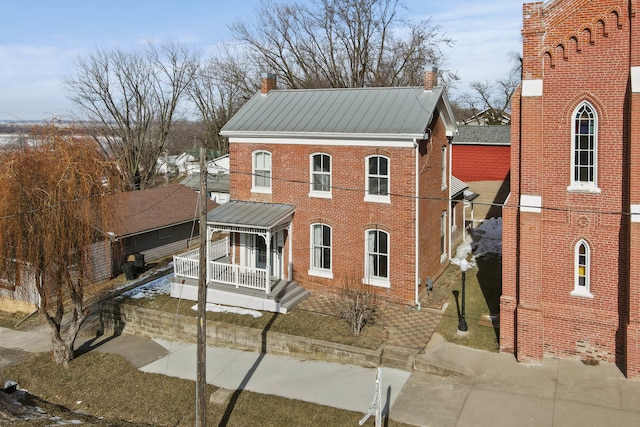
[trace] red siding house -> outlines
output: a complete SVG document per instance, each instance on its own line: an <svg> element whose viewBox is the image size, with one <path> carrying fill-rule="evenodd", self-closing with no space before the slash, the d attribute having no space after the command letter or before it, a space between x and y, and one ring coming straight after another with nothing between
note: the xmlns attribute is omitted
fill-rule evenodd
<svg viewBox="0 0 640 427"><path fill-rule="evenodd" d="M230 232L229 250L222 250L236 270L216 264L207 282L259 288L270 295L281 281L294 282L312 292L332 293L341 290L345 284L367 287L390 303L413 305L419 301L419 293L428 278L436 279L449 263L451 241L450 204L450 139L456 131L455 119L442 87L417 87L281 90L275 88L275 75L263 76L262 89L222 129L221 134L229 138L230 166L230 201L208 215L209 230ZM433 81L434 71L425 75L425 82Z"/></svg>
<svg viewBox="0 0 640 427"><path fill-rule="evenodd" d="M510 167L510 125L492 125L482 126L460 125L457 132L452 141L452 174L464 182L489 181L502 181L506 179L509 173Z"/></svg>
<svg viewBox="0 0 640 427"><path fill-rule="evenodd" d="M638 3L626 0L555 0L525 4L523 10L523 82L512 100L511 193L503 212L503 288L500 318L500 345L502 351L514 353L519 361L540 362L544 355L615 362L630 377L640 377L640 277L632 271L640 252L640 26L636 22Z"/></svg>

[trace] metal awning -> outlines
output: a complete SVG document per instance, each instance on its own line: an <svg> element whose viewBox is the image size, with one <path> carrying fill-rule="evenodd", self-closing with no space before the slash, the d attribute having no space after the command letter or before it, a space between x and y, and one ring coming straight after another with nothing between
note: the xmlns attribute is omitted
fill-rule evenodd
<svg viewBox="0 0 640 427"><path fill-rule="evenodd" d="M294 205L231 200L210 212L207 216L207 225L220 230L249 233L263 233L269 231L274 231L290 223L295 209Z"/></svg>

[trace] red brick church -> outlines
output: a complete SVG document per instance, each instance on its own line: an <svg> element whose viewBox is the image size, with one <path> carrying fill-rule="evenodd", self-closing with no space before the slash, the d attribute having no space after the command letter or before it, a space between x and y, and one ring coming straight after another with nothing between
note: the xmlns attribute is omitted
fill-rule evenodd
<svg viewBox="0 0 640 427"><path fill-rule="evenodd" d="M615 362L629 378L640 378L640 270L640 181L640 26L636 23L639 0L549 0L523 5L523 81L512 101L511 144L511 193L503 212L503 293L501 299L500 344L502 352L513 352L520 362L540 362L544 355Z"/></svg>

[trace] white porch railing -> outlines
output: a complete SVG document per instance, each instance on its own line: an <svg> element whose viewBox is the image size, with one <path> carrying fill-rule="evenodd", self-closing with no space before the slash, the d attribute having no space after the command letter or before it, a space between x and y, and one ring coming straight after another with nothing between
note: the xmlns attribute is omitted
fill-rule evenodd
<svg viewBox="0 0 640 427"><path fill-rule="evenodd" d="M199 269L199 249L196 249L175 257L173 257L174 275L194 279L198 279Z"/></svg>
<svg viewBox="0 0 640 427"><path fill-rule="evenodd" d="M208 259L213 260L219 259L229 255L229 237L224 237L226 238L210 243L209 248L209 254Z"/></svg>
<svg viewBox="0 0 640 427"><path fill-rule="evenodd" d="M235 264L230 264L213 261L209 263L209 277L211 281L232 285L239 287L243 287L262 290L268 293L270 289L267 289L268 280L267 269L253 268Z"/></svg>
<svg viewBox="0 0 640 427"><path fill-rule="evenodd" d="M178 256L173 256L174 266L174 275L194 279L198 279L199 265L199 248L195 249ZM209 245L209 259L213 260L223 258L229 254L229 239L225 238L211 243Z"/></svg>
<svg viewBox="0 0 640 427"><path fill-rule="evenodd" d="M232 285L236 287L243 287L262 290L269 294L269 276L266 269L255 268L221 262L213 261L229 255L229 243L228 238L214 242L209 245L209 261L207 265L209 281ZM199 248L180 255L173 257L175 276L183 277L197 280L199 273Z"/></svg>

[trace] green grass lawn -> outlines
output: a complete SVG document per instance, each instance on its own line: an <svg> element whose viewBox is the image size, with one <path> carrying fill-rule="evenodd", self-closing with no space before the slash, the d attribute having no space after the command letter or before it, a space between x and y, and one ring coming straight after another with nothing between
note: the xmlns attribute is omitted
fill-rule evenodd
<svg viewBox="0 0 640 427"><path fill-rule="evenodd" d="M477 265L466 272L466 300L465 309L468 328L468 334L463 336L458 335L459 310L461 306L461 273L458 265L451 265L434 286L445 286L449 288L448 306L436 331L448 341L453 343L495 352L499 351L499 321L497 316L493 323L494 327L490 326L488 319L488 315L499 316L499 300L501 293L501 257L497 255L479 257L476 261Z"/></svg>

